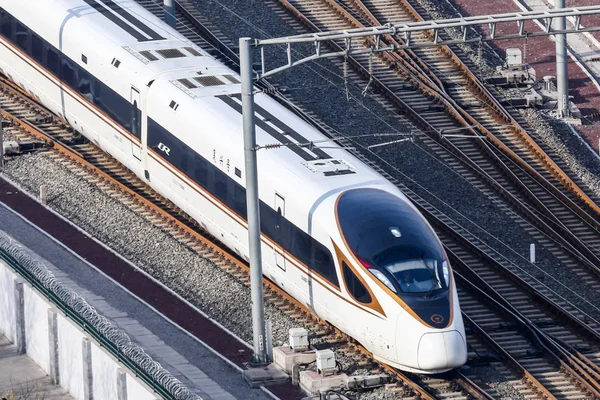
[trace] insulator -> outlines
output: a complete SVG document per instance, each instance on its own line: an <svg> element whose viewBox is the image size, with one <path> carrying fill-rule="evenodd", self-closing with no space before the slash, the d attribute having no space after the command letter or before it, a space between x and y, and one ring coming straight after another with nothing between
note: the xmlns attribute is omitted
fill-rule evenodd
<svg viewBox="0 0 600 400"><path fill-rule="evenodd" d="M268 149L272 149L279 148L283 145L281 144L269 144L262 146L259 148Z"/></svg>
<svg viewBox="0 0 600 400"><path fill-rule="evenodd" d="M348 74L349 76L348 69L348 58L347 53L344 58L343 70L344 82L345 89L347 100L348 102L350 99L350 95L348 85Z"/></svg>

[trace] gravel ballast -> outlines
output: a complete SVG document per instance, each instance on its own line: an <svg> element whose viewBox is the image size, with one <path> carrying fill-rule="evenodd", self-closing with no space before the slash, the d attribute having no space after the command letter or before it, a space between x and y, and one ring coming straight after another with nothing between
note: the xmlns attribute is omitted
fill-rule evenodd
<svg viewBox="0 0 600 400"><path fill-rule="evenodd" d="M469 181L449 167L436 155L434 150L422 141L423 135L402 116L390 111L377 93L362 94L367 81L348 81L350 100L347 99L341 68L327 60L319 63L308 63L268 78L271 82L284 88L299 106L311 112L335 131L346 136L365 135L379 133L411 133L412 140L373 149L373 153L363 152L368 157L382 165L394 178L442 211L504 257L514 263L526 273L544 279L544 284L595 318L600 318L597 292L587 287L580 278L563 267L559 259L539 245L536 265L529 263L529 244L536 241L523 229L529 225L509 211L510 207L492 202ZM251 6L230 0L193 0L197 8L208 19L228 38L235 43L239 37L246 36L260 38L287 36L300 33L276 15L273 9L277 7L272 0L266 2L254 1ZM385 142L390 138L363 137L352 139L353 144L359 147ZM441 17L443 12L451 12L450 3L429 2L429 8L436 12L435 17ZM488 49L484 54L490 54L485 60L485 68L493 69L500 59ZM273 55L273 65L281 61L278 57L286 54L282 52ZM594 166L600 165L593 157L588 164ZM471 58L477 59L476 51L470 50ZM576 159L581 155L577 153L572 157ZM577 292L570 288L578 287Z"/></svg>

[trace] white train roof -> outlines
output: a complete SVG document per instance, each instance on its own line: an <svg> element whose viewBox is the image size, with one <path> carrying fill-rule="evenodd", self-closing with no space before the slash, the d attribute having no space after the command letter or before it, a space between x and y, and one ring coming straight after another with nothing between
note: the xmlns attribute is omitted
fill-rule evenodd
<svg viewBox="0 0 600 400"><path fill-rule="evenodd" d="M211 113L214 125L219 127L218 139L241 158L240 165L243 170L243 143L239 75L212 57L132 0L44 0L35 5L44 8L44 13L19 12L25 23L34 22L32 26L44 26L47 30L61 27L59 31L37 32L69 55L69 42L90 46L91 41L96 52L105 55L107 62L116 57L123 63L117 74L128 77L129 82L142 86L154 81L150 91L159 90L167 108L171 98L188 105L195 104L198 108L194 110L182 106L175 119L194 118L201 113ZM325 192L366 182L370 185L384 185L391 191L399 192L377 173L341 148L310 149L292 145L280 149L259 151L259 167L263 175L287 179L284 184L296 189L301 185L305 199L314 201ZM336 146L317 130L265 94L260 93L255 96L256 103L257 145L316 142L330 147ZM187 130L172 130L173 133L196 149L200 145ZM23 2L0 1L10 11L25 6ZM32 15L45 15L47 21L26 21ZM68 41L61 40L61 35L67 35ZM292 171L292 175L287 176L284 171Z"/></svg>

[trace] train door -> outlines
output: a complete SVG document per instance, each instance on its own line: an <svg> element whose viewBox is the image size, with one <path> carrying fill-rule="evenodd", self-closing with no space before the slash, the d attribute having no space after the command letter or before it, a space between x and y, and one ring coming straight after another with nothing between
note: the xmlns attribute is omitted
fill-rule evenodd
<svg viewBox="0 0 600 400"><path fill-rule="evenodd" d="M135 141L131 142L133 156L138 160L141 161L141 141L142 137L141 132L141 121L142 119L140 107L141 107L140 100L140 91L131 85L130 97L131 107L131 131L135 137L139 139L139 142Z"/></svg>
<svg viewBox="0 0 600 400"><path fill-rule="evenodd" d="M275 192L275 209L277 213L276 230L280 230L282 226L280 222L285 216L285 199L281 196ZM274 250L276 265L284 271L286 270L286 261L280 248L274 245ZM281 233L277 232L275 239L276 240L281 237Z"/></svg>

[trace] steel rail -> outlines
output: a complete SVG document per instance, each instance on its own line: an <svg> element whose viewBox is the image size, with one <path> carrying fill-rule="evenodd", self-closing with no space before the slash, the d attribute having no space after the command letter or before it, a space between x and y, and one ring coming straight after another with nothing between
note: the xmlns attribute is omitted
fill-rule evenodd
<svg viewBox="0 0 600 400"><path fill-rule="evenodd" d="M564 322L580 335L589 338L597 344L600 343L600 334L596 331L592 329L578 318L554 302L517 276L512 272L498 264L498 267L493 267L502 275L507 276L509 280L521 287L540 302L550 308L550 313L556 313L560 316L558 323ZM453 228L442 221L430 210L425 206L419 202L415 202L418 208L434 226L441 226L443 231L449 232L468 248L469 251L484 259L485 264L495 265L499 263L477 247ZM476 283L474 285L470 279L469 283L477 287L490 287L478 275L464 264L464 268L458 269L461 274L467 273ZM495 295L494 299L501 303L507 304L503 297L492 288L486 291ZM375 166L374 167L391 181L397 183L394 178L390 176L379 168ZM408 197L415 201L414 194L403 188ZM582 362L588 365L595 365L582 355ZM574 362L573 358L568 355L563 354L570 364ZM445 247L448 254L454 254L446 242ZM576 374L580 379L585 378L585 374ZM525 369L525 375L532 378L532 375ZM523 370L524 366L519 366L518 371ZM577 368L580 373L582 368ZM496 343L495 346L501 346Z"/></svg>
<svg viewBox="0 0 600 400"><path fill-rule="evenodd" d="M447 45L437 49L450 57L452 61L468 78L471 84L476 85L476 89L483 92L486 98L487 104L493 104L492 110L497 112L499 111L508 118L512 118L506 112L496 99L464 63L462 59ZM536 170L532 168L527 168L528 172L544 187L565 203L578 215L589 223L594 225L595 229L600 229L600 221L593 218L553 185ZM353 3L368 17L369 23L374 24L382 24L362 1L364 0L349 0ZM414 8L408 3L408 0L402 0L402 5L406 12L416 18L421 18ZM420 61L418 65L425 69L424 73L433 73L424 61ZM437 80L441 83L438 86L441 95L449 97L445 89L441 80ZM466 111L454 103L455 109L465 115L469 115ZM409 57L418 57L414 52L406 53L401 53ZM394 37L389 35L393 43L398 43ZM524 161L516 163L522 165ZM515 153L513 159L518 156ZM550 212L550 216L555 217ZM403 40L399 37L397 40ZM490 136L493 133L489 132ZM333 0L326 0L330 2Z"/></svg>
<svg viewBox="0 0 600 400"><path fill-rule="evenodd" d="M546 207L531 191L525 183L521 181L505 163L501 162L497 155L489 149L486 143L480 143L480 147L484 149L503 171L505 175L509 175L512 180L521 186L521 193L537 206L537 211L541 210L553 227L555 231L562 231L564 235L567 235L568 239L573 246L592 262L596 265L600 265L600 258L592 251L580 240L572 234L566 226L559 220L557 216ZM534 174L533 178L557 197L574 213L593 225L596 230L600 230L600 223L592 218L568 197L552 185L535 169L529 167L528 172ZM348 0L357 6L368 18L370 23L375 24L381 23L371 12L362 0ZM348 15L346 19L350 19L348 12L344 9L340 7L336 0L325 0L329 4L340 12ZM452 114L456 110L464 115L469 115L465 110L452 100L452 105L453 109L449 110ZM418 66L428 69L422 73L431 73L430 69L427 67L425 62L420 62ZM463 73L468 69L461 60L460 66ZM450 98L442 86L440 95ZM412 57L417 57L414 53L410 54L402 52L405 56ZM361 24L356 19L352 18L352 21L356 24ZM472 124L483 125L479 122L471 121ZM520 167L523 163L515 163ZM491 131L487 130L485 131L492 135ZM390 53L395 56L399 53ZM479 82L473 75L472 78ZM392 37L390 40L396 40Z"/></svg>
<svg viewBox="0 0 600 400"><path fill-rule="evenodd" d="M593 210L596 216L594 220L598 221L600 214L600 205L596 204L557 164L553 161L523 128L520 124L511 117L492 94L476 76L473 72L468 69L464 63L449 46L441 46L440 48L449 55L455 64L461 68L463 72L470 78L470 81L475 87L486 99L486 103L491 105L492 109L498 113L505 121L510 123L515 128L515 132L524 139L527 144L531 147L541 163L545 165L556 178L560 182L565 186L567 190L575 194L577 198L583 200L588 207ZM398 3L414 17L419 21L423 21L422 17L414 8L408 0L392 0ZM530 170L529 165L515 154L511 152L510 157L515 158L518 164L525 164L526 169ZM550 190L554 188L554 185L549 185ZM543 182L547 181L544 178Z"/></svg>
<svg viewBox="0 0 600 400"><path fill-rule="evenodd" d="M556 232L557 228L561 234L554 234L552 240L559 241L578 259L584 263L590 271L597 275L600 274L600 257L596 255L557 220L556 215L548 210L531 192L527 185L521 184L521 191L533 202L537 204L554 228L550 228L547 221L543 221L530 209L523 204L501 185L493 180L487 173L469 159L456 145L449 141L440 141L438 136L434 134L437 130L426 121L419 113L415 111L375 76L370 77L368 70L359 62L352 57L348 57L348 61L364 76L372 79L373 83L382 89L391 100L405 110L409 111L411 116L429 137L441 143L457 156L463 159L482 176L491 183L493 187L499 190L514 204L518 205L518 209L527 215L530 220L535 222L536 226L546 232ZM478 135L471 126L480 124L464 111L456 112L460 107L451 99L447 99L440 92L418 80L417 83L426 94L437 98L446 108L463 126L468 126L474 135ZM279 0L292 14L296 16L312 30L320 30L312 21L287 0ZM497 164L515 182L520 182L512 170L504 163L498 159ZM538 176L540 180L546 181L541 175L527 163L518 163L534 176ZM342 14L344 18L351 22L357 20L348 16L346 11L334 3L334 9ZM496 145L504 151L512 152L508 147L498 140L490 133ZM485 143L481 143L484 149L493 159L497 157L491 149ZM553 193L561 193L548 182L544 187L551 188ZM340 46L332 42L331 46L341 51ZM463 114L468 115L468 120L463 119ZM332 0L323 0L330 4ZM515 157L519 158L515 153Z"/></svg>
<svg viewBox="0 0 600 400"><path fill-rule="evenodd" d="M487 400L494 400L494 397L489 394L483 389L475 383L468 377L458 370L453 370L456 375L454 380L463 390L475 398Z"/></svg>
<svg viewBox="0 0 600 400"><path fill-rule="evenodd" d="M552 339L566 349L573 357L573 361L578 363L581 367L585 369L590 376L597 382L595 383L600 383L600 366L595 364L587 357L571 345L567 343L563 340L561 340L553 336L551 336Z"/></svg>
<svg viewBox="0 0 600 400"><path fill-rule="evenodd" d="M577 386L581 386L591 395L600 399L600 392L596 386L597 385L590 382L589 378L581 368L571 361L570 355L562 350L551 341L543 331L533 325L512 306L507 302L503 300L497 300L488 295L487 291L491 289L489 286L478 286L474 284L455 271L454 274L458 281L462 282L463 288L468 290L469 294L485 300L485 304L493 306L498 312L511 320L523 329L524 335L531 341L541 348L549 359L556 364L559 369L567 374L577 382ZM534 384L547 395L548 391L532 373L525 373ZM473 319L467 317L469 323L477 325ZM515 358L511 357L517 364L521 365ZM478 327L482 333L486 331L482 328Z"/></svg>
<svg viewBox="0 0 600 400"><path fill-rule="evenodd" d="M451 250L447 249L451 259L454 259L453 265L460 270L459 276L487 297L507 310L513 315L518 316L518 321L528 326L535 334L536 340L543 344L545 349L550 349L555 356L568 366L569 372L579 380L594 396L600 396L600 383L595 377L594 371L591 371L584 365L592 362L584 362L585 356L581 355L582 359L576 357L559 344L549 335L542 328L538 327L520 312L515 306L511 304L485 281L478 276L472 269L455 254ZM600 334L587 326L560 307L550 302L546 302L544 297L537 295L536 298L545 302L545 307L551 307L554 312L558 312L564 318L568 318L568 322L579 331L583 331L585 336L595 342L597 347L600 347ZM465 272L471 277L468 281L461 275ZM534 288L527 288L528 291L534 292ZM565 365L560 365L565 369Z"/></svg>
<svg viewBox="0 0 600 400"><path fill-rule="evenodd" d="M562 307L552 301L515 275L510 271L500 266L496 267L500 273L507 276L518 285L522 287L540 301L544 303L560 316L561 321L566 321L568 326L572 326L579 332L585 336L593 339L596 343L600 343L600 334L585 324L578 318L574 316ZM441 226L443 231L450 232L472 252L486 260L485 262L494 265L498 264L496 261L465 238L457 231L450 227L447 223L440 220L428 208L417 202L415 203L420 210L434 226ZM537 386L542 393L550 398L553 398L549 391L524 367L487 334L480 328L482 336L493 343L493 347L499 350L503 357L511 366L512 370L523 374ZM485 293L489 295L491 292L495 296L492 300L500 303L507 304L503 297L493 289L465 264L459 267L454 261L455 273L462 274L466 274L470 276L466 281L473 287L487 287ZM449 248L447 243L445 243L446 252L451 255L452 259L456 260L453 251ZM404 192L415 201L409 190ZM582 379L580 374L575 374L578 380ZM589 364L592 363L583 356L585 362ZM394 183L394 178L387 176ZM464 310L463 315L469 316ZM461 288L462 284L457 286ZM556 355L552 356L556 359Z"/></svg>
<svg viewBox="0 0 600 400"><path fill-rule="evenodd" d="M579 319L556 304L555 304L545 296L538 292L511 272L500 267L501 272L509 276L520 285L526 287L526 290L531 291L534 297L539 297L541 301L547 303L560 315L570 324L576 327L585 336L589 336L598 343L598 333L586 325ZM445 226L446 222L440 220L419 202L415 202L419 209L433 225L441 225ZM474 245L467 241L468 245L475 254L483 254L486 259L491 264L497 264L492 258L475 247ZM391 181L398 183L395 179L376 166L373 166ZM519 365L516 371L525 371L525 376L534 377L524 367ZM414 194L403 188L408 197L415 201ZM452 253L447 244L445 245L447 253ZM443 229L455 232L452 228L447 227ZM544 387L541 391L549 393ZM456 232L457 236L462 236ZM502 296L497 297L502 300ZM360 159L360 153L357 153ZM501 346L496 343L496 346ZM464 242L467 240L463 238ZM478 277L477 281L480 282Z"/></svg>
<svg viewBox="0 0 600 400"><path fill-rule="evenodd" d="M592 218L577 205L543 177L538 171L531 167L509 149L502 146L498 146L502 150L512 153L514 159L518 157L522 162L517 162L517 165L523 166L524 162L528 171L540 184L551 192L563 202L569 205L573 212L595 226L596 230L600 228L600 223ZM439 95L447 99L450 104L447 108L450 113L456 116L458 112L465 118L469 119L467 127L478 126L482 127L486 137L495 136L491 131L484 127L485 125L471 117L471 115L455 102L448 94L443 87L432 87L432 89L438 91ZM459 66L463 73L467 74L472 82L477 83L481 82L475 76L452 50L446 46L440 50L449 54L455 64ZM380 22L364 4L362 0L351 0L368 18L370 23L375 24L380 24ZM356 25L362 24L354 18L334 0L324 0ZM554 220L555 224L562 225L555 215L540 203L539 204L547 217ZM532 201L538 202L537 198L531 194L526 185L521 184L524 190ZM418 64L427 70L422 73L432 73L423 61ZM414 53L410 54L402 52L403 55L410 57L417 57ZM496 102L495 98L490 93L487 97ZM512 174L511 170L504 167L506 173ZM513 175L514 181L521 181ZM465 124L463 120L457 119L458 122ZM396 56L399 52L389 53ZM396 38L389 38L396 43ZM470 129L473 134L477 134L474 130ZM486 150L490 155L491 153L487 148ZM493 159L497 156L492 155ZM502 112L506 114L502 108Z"/></svg>
<svg viewBox="0 0 600 400"><path fill-rule="evenodd" d="M520 363L494 339L477 324L473 319L463 312L462 315L466 324L476 335L497 352L500 357L506 361L506 365L518 376L524 376L536 390L540 394L544 397L549 399L553 399L556 397L543 385Z"/></svg>
<svg viewBox="0 0 600 400"><path fill-rule="evenodd" d="M29 134L50 143L52 148L74 162L82 169L102 179L113 187L110 191L123 193L129 203L136 202L140 203L143 207L141 214L149 213L160 217L160 224L162 229L167 229L171 235L184 244L197 252L195 241L205 248L210 249L212 255L203 254L199 255L212 260L218 267L235 276L245 284L249 284L249 267L228 249L205 232L189 225L191 219L175 206L149 188L141 193L124 183L134 175L121 173L118 177L107 172L99 166L93 164L85 155L31 123L10 113L7 109L3 107L2 115L13 123L19 126ZM353 339L327 322L322 320L310 309L283 290L265 276L263 282L266 298L296 320L312 321L309 327L313 332L323 332L330 331L335 336L342 336L347 342L346 346L353 346ZM434 400L428 391L415 382L406 375L393 368L380 365L395 376L408 388L423 399ZM44 107L31 99L29 94L0 76L0 90L8 89L23 102L33 103L39 107ZM53 115L60 124L68 125L68 121ZM357 346L361 351L363 355L371 355L361 346ZM243 277L238 273L231 270L241 270ZM159 200L153 202L150 198Z"/></svg>
<svg viewBox="0 0 600 400"><path fill-rule="evenodd" d="M541 164L548 171L570 192L574 194L576 198L583 200L588 207L595 212L596 218L600 217L600 207L576 184L572 180L539 146L522 127L522 126L509 115L488 90L464 64L456 54L447 46L441 46L442 51L446 52L456 65L462 69L464 74L468 76L473 87L485 100L490 110L497 113L496 118L502 119L503 123L507 123L513 127L515 133L525 141ZM442 90L425 84L427 79L421 82L416 82L424 92L437 98L463 126L479 126L482 133L496 146L535 177L549 190L560 196L555 188L530 165L500 140L491 132L476 120ZM359 27L365 27L359 22L336 2L332 0L323 0L350 23ZM294 6L287 0L279 1L295 15L310 26L315 32L321 31ZM406 0L402 0L402 4L413 17L421 19L419 15ZM330 42L332 47L336 47L338 53L343 53L345 49ZM587 214L584 210L576 212ZM372 43L374 39L369 39ZM476 134L474 129L472 134Z"/></svg>
<svg viewBox="0 0 600 400"><path fill-rule="evenodd" d="M92 165L78 152L72 152L69 146L65 145L60 141L48 135L29 122L20 119L7 113L7 117L21 126L29 133L43 139L52 141L55 149L75 161L86 169L104 178L118 187L120 191L127 192L129 198L133 198L138 199L142 196L142 200L148 207L153 208L161 215L165 215L165 211L158 207L153 202L149 202L140 194L132 190L127 186L120 182L115 182L112 176L103 171L102 169ZM425 389L413 381L406 375L395 371L394 375L398 376L404 383L423 398L431 399L435 398ZM271 291L275 292L289 304L293 305L298 309L314 317L313 313L286 293L280 290L278 287L271 284ZM173 219L170 215L166 214L169 221L167 225L175 225L179 227L187 228L186 236L195 239L199 233L180 222L177 218ZM26 93L13 85L10 87L19 94L25 100ZM246 265L232 256L231 262L246 269ZM207 241L207 245L214 247L214 243ZM223 251L227 255L227 249L218 249ZM393 371L393 369L385 368L389 371ZM470 389L471 391L476 392L476 389ZM60 120L61 124L66 121ZM332 328L328 324L327 328ZM191 245L188 241L187 246Z"/></svg>
<svg viewBox="0 0 600 400"><path fill-rule="evenodd" d="M555 302L525 281L509 269L507 269L454 228L438 219L430 210L418 205L420 212L428 218L432 225L436 227L462 248L466 250L471 254L482 261L488 268L504 278L529 295L536 301L548 308L551 315L558 319L557 324L565 324L578 332L588 340L594 341L600 349L600 333L593 329L580 319ZM490 285L485 280L466 263L462 263L462 267L459 270L464 277L482 287ZM498 301L504 301L504 297L492 287L487 293L493 298ZM455 251L450 248L448 244L445 244L445 249L450 258L460 262L460 257L455 254Z"/></svg>
<svg viewBox="0 0 600 400"><path fill-rule="evenodd" d="M464 380L460 384L463 389L471 394L471 395L476 396L488 396L484 391L476 387L472 382L468 381L468 378L464 377L463 376ZM557 306L564 315L569 319L573 321L574 320L576 324L586 330L593 335L596 334L595 331L590 330L587 325L582 325L580 320L577 319L565 310ZM542 295L538 293L539 296L543 298L550 303L552 303ZM469 386L474 386L476 389L469 389ZM441 82L437 85L440 86Z"/></svg>

